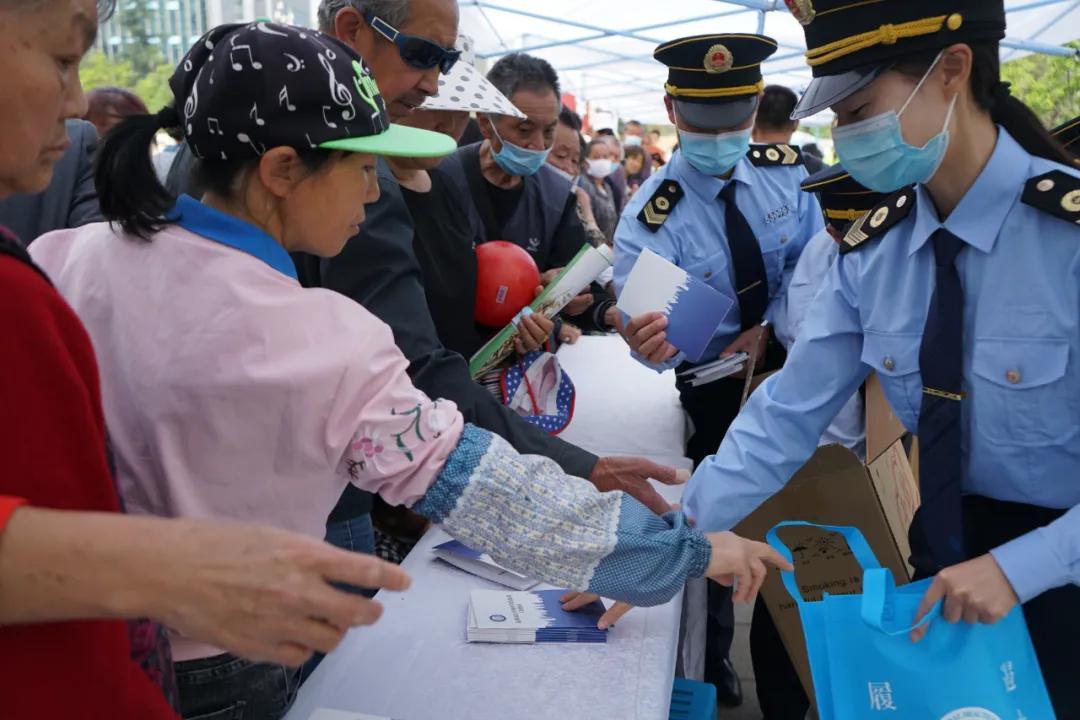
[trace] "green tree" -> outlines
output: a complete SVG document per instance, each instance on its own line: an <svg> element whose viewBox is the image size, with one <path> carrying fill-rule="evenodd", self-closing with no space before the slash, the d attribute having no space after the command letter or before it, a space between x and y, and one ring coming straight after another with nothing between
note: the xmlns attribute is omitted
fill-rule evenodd
<svg viewBox="0 0 1080 720"><path fill-rule="evenodd" d="M117 18L124 42L121 48L121 56L130 62L138 76L142 77L153 71L163 60L162 54L158 47L151 43L151 13L146 0L126 0L117 8Z"/></svg>
<svg viewBox="0 0 1080 720"><path fill-rule="evenodd" d="M135 85L137 77L131 63L127 60L111 59L98 50L85 57L80 66L80 76L84 90L88 91L99 87L112 86L126 88L130 88Z"/></svg>
<svg viewBox="0 0 1080 720"><path fill-rule="evenodd" d="M1033 54L1019 59L1007 62L1002 67L1002 78L1012 84L1012 92L1033 110L1049 128L1080 115L1080 58ZM1068 46L1080 50L1080 40L1071 42Z"/></svg>
<svg viewBox="0 0 1080 720"><path fill-rule="evenodd" d="M155 113L174 99L168 84L169 79L175 71L175 67L167 62L162 62L149 73L138 80L133 89L136 94L142 99L151 113Z"/></svg>

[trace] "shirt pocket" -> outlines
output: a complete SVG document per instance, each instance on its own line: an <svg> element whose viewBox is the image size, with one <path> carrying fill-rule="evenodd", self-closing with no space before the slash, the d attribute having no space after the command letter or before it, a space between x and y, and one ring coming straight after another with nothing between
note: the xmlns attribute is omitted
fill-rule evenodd
<svg viewBox="0 0 1080 720"><path fill-rule="evenodd" d="M1066 338L977 338L974 345L972 392L974 430L993 443L1013 446L1038 447L1062 443L1076 435L1078 423L1076 381L1068 374L1070 345Z"/></svg>
<svg viewBox="0 0 1080 720"><path fill-rule="evenodd" d="M704 257L690 258L688 263L683 266L688 274L703 281L726 296L734 297L735 293L731 286L732 281L727 254L722 249Z"/></svg>
<svg viewBox="0 0 1080 720"><path fill-rule="evenodd" d="M792 215L782 221L768 227L766 231L759 237L759 243L766 273L770 286L770 296L775 296L782 284L784 271L790 249L794 244L800 228Z"/></svg>
<svg viewBox="0 0 1080 720"><path fill-rule="evenodd" d="M921 405L922 384L919 363L919 352L922 335L901 333L881 333L865 330L861 360L878 374L887 398L895 413L909 430L917 428L918 416Z"/></svg>

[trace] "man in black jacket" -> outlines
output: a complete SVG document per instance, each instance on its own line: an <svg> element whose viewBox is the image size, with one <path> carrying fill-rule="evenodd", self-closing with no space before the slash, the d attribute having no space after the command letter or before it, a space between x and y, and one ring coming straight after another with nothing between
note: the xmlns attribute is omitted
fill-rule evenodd
<svg viewBox="0 0 1080 720"><path fill-rule="evenodd" d="M625 490L659 513L669 507L647 482L649 476L670 484L680 481L675 471L638 458L600 458L543 432L502 405L489 392L471 380L465 359L441 346L426 304L421 273L413 248L414 227L399 188L385 164L379 163L380 200L366 207L367 216L361 233L349 241L341 254L328 260L305 255L294 257L302 283L332 289L351 297L392 327L396 343L410 362L409 373L414 384L430 396L453 400L468 421L505 437L519 452L544 455L556 461L568 473L591 480L600 490ZM324 0L319 10L320 28L354 47L370 64L393 118L401 118L437 92L439 68L418 69L400 55L396 46L377 28L423 37L444 48L453 48L458 24L457 0ZM328 521L328 540L356 550L369 551L371 496L349 487Z"/></svg>

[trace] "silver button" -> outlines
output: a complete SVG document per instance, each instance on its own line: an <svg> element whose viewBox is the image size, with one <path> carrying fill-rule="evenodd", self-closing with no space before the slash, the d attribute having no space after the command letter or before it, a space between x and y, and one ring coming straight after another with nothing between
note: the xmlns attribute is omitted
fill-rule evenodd
<svg viewBox="0 0 1080 720"><path fill-rule="evenodd" d="M785 236L781 236L780 240L780 244L786 244L787 240L788 242L788 238L785 234Z"/></svg>
<svg viewBox="0 0 1080 720"><path fill-rule="evenodd" d="M883 361L883 366L885 370L891 371L895 369L895 360L891 357L886 357Z"/></svg>
<svg viewBox="0 0 1080 720"><path fill-rule="evenodd" d="M712 276L712 272L707 270L704 274L703 278L706 280L710 279Z"/></svg>

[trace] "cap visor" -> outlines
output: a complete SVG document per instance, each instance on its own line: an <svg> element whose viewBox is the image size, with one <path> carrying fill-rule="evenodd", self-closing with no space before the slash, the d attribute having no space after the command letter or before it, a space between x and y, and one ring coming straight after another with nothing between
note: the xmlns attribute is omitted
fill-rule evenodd
<svg viewBox="0 0 1080 720"><path fill-rule="evenodd" d="M753 113L757 106L759 96L754 95L715 103L701 103L675 98L674 103L678 117L692 126L705 130L722 130L735 128L743 124Z"/></svg>
<svg viewBox="0 0 1080 720"><path fill-rule="evenodd" d="M321 143L320 148L395 157L441 157L453 153L457 148L456 142L449 135L395 124L391 124L387 130L376 135L340 139Z"/></svg>
<svg viewBox="0 0 1080 720"><path fill-rule="evenodd" d="M448 77L446 86L442 87L438 95L428 98L416 110L435 110L473 112L494 115L500 115L523 119L527 117L477 71L466 77ZM463 64L460 60L453 72L457 72L457 68Z"/></svg>
<svg viewBox="0 0 1080 720"><path fill-rule="evenodd" d="M793 120L800 120L818 113L867 86L885 70L885 66L858 68L836 75L814 78L798 102L791 116Z"/></svg>

